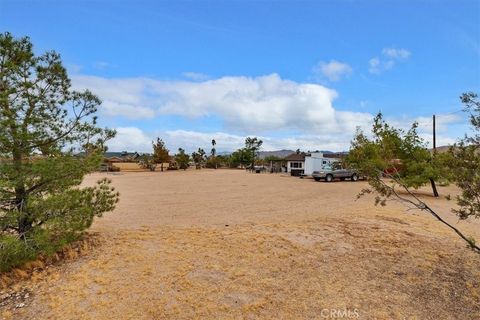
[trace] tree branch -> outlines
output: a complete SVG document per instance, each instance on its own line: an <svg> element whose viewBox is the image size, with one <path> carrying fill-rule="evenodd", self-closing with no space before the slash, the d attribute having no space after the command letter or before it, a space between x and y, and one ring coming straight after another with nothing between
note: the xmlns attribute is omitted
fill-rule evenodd
<svg viewBox="0 0 480 320"><path fill-rule="evenodd" d="M388 174L384 174L391 179L397 184L403 188L409 195L415 199L415 201L406 198L399 195L395 189L395 188L387 184L380 178L378 180L383 186L391 191L393 195L403 202L411 204L418 209L429 212L433 216L439 221L444 224L451 229L466 242L471 249L476 253L480 254L480 246L476 245L474 240L466 236L459 230L446 221L441 217L431 208L423 201L419 199L416 195L409 190L407 186L398 179L392 175L387 173Z"/></svg>

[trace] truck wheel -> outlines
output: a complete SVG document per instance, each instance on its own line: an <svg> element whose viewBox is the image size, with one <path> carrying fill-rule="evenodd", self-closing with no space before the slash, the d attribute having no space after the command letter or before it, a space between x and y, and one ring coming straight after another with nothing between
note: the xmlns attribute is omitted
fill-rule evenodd
<svg viewBox="0 0 480 320"><path fill-rule="evenodd" d="M318 182L318 181L322 180L320 178L316 177L313 179Z"/></svg>
<svg viewBox="0 0 480 320"><path fill-rule="evenodd" d="M351 178L351 181L356 182L354 181L358 181L358 175L357 174L353 174Z"/></svg>
<svg viewBox="0 0 480 320"><path fill-rule="evenodd" d="M330 174L326 175L326 179L325 177L326 182L332 182L333 180L333 176Z"/></svg>

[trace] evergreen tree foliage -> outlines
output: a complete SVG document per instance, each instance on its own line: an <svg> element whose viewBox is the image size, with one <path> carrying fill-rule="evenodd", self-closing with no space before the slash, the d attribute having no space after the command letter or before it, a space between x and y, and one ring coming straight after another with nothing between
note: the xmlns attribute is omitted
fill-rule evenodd
<svg viewBox="0 0 480 320"><path fill-rule="evenodd" d="M114 209L119 197L106 178L93 187L80 187L84 175L98 169L103 159L103 153L106 149L105 142L115 136L115 131L98 127L95 114L101 102L91 91L80 92L72 90L70 80L58 54L52 51L36 56L29 37L17 39L9 33L0 34L0 269L5 270L42 252L50 252L75 239L92 224L94 218ZM78 148L84 151L77 155Z"/></svg>

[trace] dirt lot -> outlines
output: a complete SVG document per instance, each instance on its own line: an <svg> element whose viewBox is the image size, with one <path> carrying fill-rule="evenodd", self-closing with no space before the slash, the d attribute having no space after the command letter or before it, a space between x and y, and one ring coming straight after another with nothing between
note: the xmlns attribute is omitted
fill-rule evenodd
<svg viewBox="0 0 480 320"><path fill-rule="evenodd" d="M4 318L25 319L289 319L480 319L480 258L465 247L452 232L425 214L417 211L405 211L405 207L393 202L385 208L375 207L372 198L356 199L356 194L365 186L364 182L345 182L325 183L279 175L255 174L232 170L202 170L198 171L122 173L109 176L121 194L121 201L115 211L96 221L91 231L99 238L99 245L85 256L39 272L34 279L17 284L16 290L29 293L22 308L0 310ZM454 202L430 197L427 189L420 191L425 199L444 216L468 234L480 239L479 221L457 223L457 219L448 211ZM107 174L97 174L87 177L85 184L90 184ZM439 187L442 194L455 194L455 188Z"/></svg>

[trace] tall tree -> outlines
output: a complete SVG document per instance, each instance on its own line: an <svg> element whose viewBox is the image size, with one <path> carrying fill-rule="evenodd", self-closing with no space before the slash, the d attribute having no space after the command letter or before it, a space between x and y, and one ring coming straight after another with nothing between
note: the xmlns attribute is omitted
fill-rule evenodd
<svg viewBox="0 0 480 320"><path fill-rule="evenodd" d="M245 148L241 148L232 153L229 159L230 167L238 167L240 164L243 168L251 164L253 160L253 156L251 151Z"/></svg>
<svg viewBox="0 0 480 320"><path fill-rule="evenodd" d="M368 178L369 188L364 188L358 197L370 193L376 193L375 204L385 206L388 199L395 199L405 204L411 208L419 209L428 213L451 229L466 242L474 250L480 254L480 247L476 245L474 240L466 236L458 229L446 221L439 215L425 202L414 194L411 189L415 189L426 184L432 179L444 178L448 180L448 176L443 167L441 157L435 157L426 149L422 139L417 134L417 123L413 124L410 130L406 132L393 128L384 121L380 113L375 118L372 133L373 139L368 138L364 133L358 130L353 140L350 152L345 161Z"/></svg>
<svg viewBox="0 0 480 320"><path fill-rule="evenodd" d="M450 170L451 178L462 191L461 195L457 196L457 202L460 208L453 211L462 219L466 219L470 217L480 218L480 100L477 94L472 92L468 92L463 94L460 98L465 107L465 111L469 113L469 119L473 132L473 136L467 136L450 148L449 152L445 158L445 164Z"/></svg>
<svg viewBox="0 0 480 320"><path fill-rule="evenodd" d="M214 139L212 139L211 145L212 143L211 156L214 157L216 156L216 150L215 148L216 144L216 140Z"/></svg>
<svg viewBox="0 0 480 320"><path fill-rule="evenodd" d="M181 169L185 170L189 167L190 157L188 154L186 154L184 149L180 148L179 147L178 152L175 156L175 160L180 170Z"/></svg>
<svg viewBox="0 0 480 320"><path fill-rule="evenodd" d="M115 136L115 131L98 127L95 114L101 101L89 91L78 92L71 89L70 80L58 54L52 51L36 56L33 50L33 45L28 37L16 39L9 33L0 34L0 241L18 236L29 246L36 246L26 239L37 238L42 234L53 242L72 237L91 225L94 217L113 209L118 199L118 194L111 189L109 180L103 180L95 187L83 188L79 187L84 175L98 169L102 161L105 149L105 142ZM84 152L79 156L75 156L75 148L83 148Z"/></svg>
<svg viewBox="0 0 480 320"><path fill-rule="evenodd" d="M204 150L205 149L200 148L199 147L197 151L192 153L192 158L195 164L196 168L197 169L201 169L202 166L206 159L206 154Z"/></svg>
<svg viewBox="0 0 480 320"><path fill-rule="evenodd" d="M263 143L264 142L256 137L247 137L245 140L245 149L249 151L252 157L251 164L252 171L255 164L255 159L257 155L257 154L261 147Z"/></svg>
<svg viewBox="0 0 480 320"><path fill-rule="evenodd" d="M215 150L216 140L214 139L212 139L212 144L211 155L210 159L213 164L214 168L217 169L218 165L218 164L215 158L216 158L216 148Z"/></svg>
<svg viewBox="0 0 480 320"><path fill-rule="evenodd" d="M163 163L168 163L170 159L169 152L163 140L157 137L156 141L152 142L153 150L153 162L159 164L160 164L161 169L162 173L164 170Z"/></svg>
<svg viewBox="0 0 480 320"><path fill-rule="evenodd" d="M437 163L424 142L417 133L418 124L414 122L408 131L404 131L393 127L383 120L383 116L380 112L374 119L372 130L373 139L371 141L363 132L358 131L352 143L352 147L347 160L353 165L365 171L369 175L373 173L372 170L382 172L393 173L403 180L407 187L412 187L416 189L428 183L432 180L436 180L443 178L441 166Z"/></svg>

